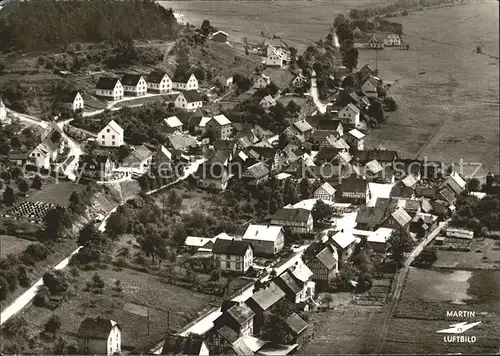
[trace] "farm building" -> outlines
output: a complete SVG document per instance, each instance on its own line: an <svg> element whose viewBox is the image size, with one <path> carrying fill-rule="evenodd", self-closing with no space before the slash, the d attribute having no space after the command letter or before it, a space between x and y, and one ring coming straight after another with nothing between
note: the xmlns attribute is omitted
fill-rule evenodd
<svg viewBox="0 0 500 356"><path fill-rule="evenodd" d="M272 225L268 225L250 224L243 236L243 240L251 242L254 249L255 255L268 256L276 255L278 253L284 248L284 235L282 226Z"/></svg>
<svg viewBox="0 0 500 356"><path fill-rule="evenodd" d="M224 43L228 41L228 35L226 32L222 31L218 31L213 34L212 33L211 39L215 42L220 42Z"/></svg>
<svg viewBox="0 0 500 356"><path fill-rule="evenodd" d="M80 354L88 354L111 355L117 353L121 353L121 327L113 320L102 318L98 316L94 318L90 317L84 319L81 323L77 333L78 339L78 350Z"/></svg>

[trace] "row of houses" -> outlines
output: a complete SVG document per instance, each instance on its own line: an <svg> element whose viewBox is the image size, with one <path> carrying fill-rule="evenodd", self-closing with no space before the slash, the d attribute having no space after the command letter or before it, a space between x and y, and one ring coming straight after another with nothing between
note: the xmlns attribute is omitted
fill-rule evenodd
<svg viewBox="0 0 500 356"><path fill-rule="evenodd" d="M380 49L387 47L400 47L404 44L402 39L400 35L395 33L385 33L381 32L375 33L368 33L362 32L358 29L354 29L354 47L357 48Z"/></svg>

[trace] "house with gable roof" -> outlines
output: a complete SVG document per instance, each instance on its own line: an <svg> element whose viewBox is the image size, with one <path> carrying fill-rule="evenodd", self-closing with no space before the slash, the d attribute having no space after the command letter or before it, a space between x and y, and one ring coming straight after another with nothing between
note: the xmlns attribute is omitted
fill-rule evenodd
<svg viewBox="0 0 500 356"><path fill-rule="evenodd" d="M160 355L189 355L208 356L210 353L207 344L204 342L202 337L198 335L189 335L185 336L177 335L167 335L164 342Z"/></svg>
<svg viewBox="0 0 500 356"><path fill-rule="evenodd" d="M63 103L67 105L72 111L83 110L84 108L84 101L79 91L73 91L66 93L63 98Z"/></svg>
<svg viewBox="0 0 500 356"><path fill-rule="evenodd" d="M188 111L194 111L198 108L202 108L203 104L201 95L199 94L197 90L190 90L186 91L183 91L178 94L174 102L175 108L182 109Z"/></svg>
<svg viewBox="0 0 500 356"><path fill-rule="evenodd" d="M129 73L125 73L122 77L121 81L124 91L124 93L133 96L144 96L147 92L147 83L145 79L142 75L138 74Z"/></svg>
<svg viewBox="0 0 500 356"><path fill-rule="evenodd" d="M104 77L100 77L97 83L95 88L96 96L110 99L115 101L123 98L124 94L124 89L119 79L118 78Z"/></svg>
<svg viewBox="0 0 500 356"><path fill-rule="evenodd" d="M223 300L221 307L222 314L214 321L214 330L210 332L208 336L210 348L213 354L224 354L239 338L247 336L252 336L254 332L254 323L255 313L244 303L228 300Z"/></svg>
<svg viewBox="0 0 500 356"><path fill-rule="evenodd" d="M252 85L254 89L262 89L267 87L271 82L270 77L262 73L258 75L257 75L252 78Z"/></svg>
<svg viewBox="0 0 500 356"><path fill-rule="evenodd" d="M223 271L241 274L245 274L253 264L254 249L251 243L245 240L227 239L218 238L215 242L212 250L214 257L216 267L217 266Z"/></svg>
<svg viewBox="0 0 500 356"><path fill-rule="evenodd" d="M182 132L183 126L182 122L175 116L171 116L163 120L163 124L167 133Z"/></svg>
<svg viewBox="0 0 500 356"><path fill-rule="evenodd" d="M121 147L124 143L124 130L113 120L111 120L97 135L96 139L99 145L105 147Z"/></svg>
<svg viewBox="0 0 500 356"><path fill-rule="evenodd" d="M378 78L373 76L371 76L364 82L363 82L361 87L362 89L365 93L367 97L372 98L377 98L378 96L379 89L382 85L382 81Z"/></svg>
<svg viewBox="0 0 500 356"><path fill-rule="evenodd" d="M268 287L264 286L263 288L259 290L255 293L248 299L245 302L251 310L255 313L254 324L254 333L258 334L262 331L262 327L264 323L265 317L271 310L273 305L274 305L285 297L285 293L275 282L271 282Z"/></svg>
<svg viewBox="0 0 500 356"><path fill-rule="evenodd" d="M303 259L307 267L311 270L313 274L312 278L319 290L324 290L329 288L330 282L338 275L338 253L332 244L319 241L314 241L304 252Z"/></svg>
<svg viewBox="0 0 500 356"><path fill-rule="evenodd" d="M230 120L223 114L219 114L212 117L205 125L205 132L210 133L214 139L219 140L227 140L231 137L233 132L233 128Z"/></svg>
<svg viewBox="0 0 500 356"><path fill-rule="evenodd" d="M253 186L257 186L265 182L269 177L269 170L264 162L258 162L252 165L251 165L242 173L241 178L246 185Z"/></svg>
<svg viewBox="0 0 500 356"><path fill-rule="evenodd" d="M339 119L341 120L343 124L349 124L353 125L357 128L360 124L360 110L356 106L352 104L348 104L348 105L341 109L338 114Z"/></svg>
<svg viewBox="0 0 500 356"><path fill-rule="evenodd" d="M411 216L405 211L405 209L400 207L390 214L382 223L380 227L384 227L393 229L404 228L408 227L409 224L412 220Z"/></svg>
<svg viewBox="0 0 500 356"><path fill-rule="evenodd" d="M193 74L183 76L179 77L174 77L172 83L172 88L178 90L190 91L195 90L193 91L198 91L199 87L199 83L195 75Z"/></svg>
<svg viewBox="0 0 500 356"><path fill-rule="evenodd" d="M299 208L282 208L270 216L268 218L273 225L281 225L285 227L289 227L293 232L298 233L313 233L313 220L312 216L311 211L305 209Z"/></svg>
<svg viewBox="0 0 500 356"><path fill-rule="evenodd" d="M335 194L336 190L327 182L324 182L313 194L314 198L317 199L325 200L330 201L334 201L335 199Z"/></svg>
<svg viewBox="0 0 500 356"><path fill-rule="evenodd" d="M292 87L297 88L303 87L307 82L307 78L300 72L292 79L291 83Z"/></svg>
<svg viewBox="0 0 500 356"><path fill-rule="evenodd" d="M108 355L118 354L121 353L121 345L122 337L121 333L122 329L115 321L98 316L96 317L87 317L81 322L77 333L78 341L78 352L81 354Z"/></svg>
<svg viewBox="0 0 500 356"><path fill-rule="evenodd" d="M250 242L254 248L254 252L256 256L274 256L282 250L284 246L284 240L283 227L278 225L250 224L245 232L242 239Z"/></svg>
<svg viewBox="0 0 500 356"><path fill-rule="evenodd" d="M233 84L233 75L228 74L228 73L221 72L212 80L216 83L220 83L224 88L228 88L232 86Z"/></svg>
<svg viewBox="0 0 500 356"><path fill-rule="evenodd" d="M267 95L261 99L259 103L264 109L267 109L275 105L276 105L276 101L271 95Z"/></svg>
<svg viewBox="0 0 500 356"><path fill-rule="evenodd" d="M132 174L143 175L149 170L152 160L153 153L144 145L142 145L137 147L133 147L132 150L128 156L124 158L122 162L121 167L129 168Z"/></svg>
<svg viewBox="0 0 500 356"><path fill-rule="evenodd" d="M195 176L198 187L208 189L220 190L224 191L227 187L229 179L229 175L228 168L218 161L214 163L206 163L200 164L197 171Z"/></svg>
<svg viewBox="0 0 500 356"><path fill-rule="evenodd" d="M350 147L354 150L364 150L364 140L365 134L356 129L351 129L344 137L345 140Z"/></svg>
<svg viewBox="0 0 500 356"><path fill-rule="evenodd" d="M293 127L295 127L307 140L312 135L314 130L312 126L305 120L301 120L293 123Z"/></svg>
<svg viewBox="0 0 500 356"><path fill-rule="evenodd" d="M295 264L278 276L273 280L285 293L288 300L294 303L302 303L315 297L315 283L312 281L313 273L302 260L298 260Z"/></svg>
<svg viewBox="0 0 500 356"><path fill-rule="evenodd" d="M217 239L218 238L212 237L214 238L209 238L193 236L187 236L187 237L183 245L186 249L192 253L199 252L197 251L206 252L211 252L214 244Z"/></svg>
<svg viewBox="0 0 500 356"><path fill-rule="evenodd" d="M343 229L330 237L330 241L337 249L339 260L342 262L348 261L346 260L353 255L356 239L352 232Z"/></svg>
<svg viewBox="0 0 500 356"><path fill-rule="evenodd" d="M148 91L163 93L167 93L172 91L172 81L168 74L165 71L155 70L150 72L146 79L147 87Z"/></svg>

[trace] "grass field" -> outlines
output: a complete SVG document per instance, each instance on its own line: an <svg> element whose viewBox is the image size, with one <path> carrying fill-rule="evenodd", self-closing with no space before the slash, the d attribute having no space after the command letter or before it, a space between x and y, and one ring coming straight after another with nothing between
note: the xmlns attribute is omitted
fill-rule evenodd
<svg viewBox="0 0 500 356"><path fill-rule="evenodd" d="M492 239L480 238L475 238L466 246L471 250L468 252L454 251L438 250L438 260L431 266L435 268L472 269L500 269L500 256L499 252L500 248L500 242ZM445 243L451 239L446 239Z"/></svg>
<svg viewBox="0 0 500 356"><path fill-rule="evenodd" d="M86 186L77 184L67 181L60 181L38 191L29 197L27 201L49 203L57 205L68 206L69 204L69 199L72 192L82 192Z"/></svg>
<svg viewBox="0 0 500 356"><path fill-rule="evenodd" d="M498 296L500 289L500 271L465 271L457 270L451 273L446 273L430 270L424 270L413 268L408 277L402 297L397 307L396 316L390 324L386 339L381 350L384 353L461 353L466 354L489 353L497 352L500 344L500 325L498 312L500 303ZM464 333L463 336L475 336L478 340L474 343L445 343L442 335L435 331L448 328L451 323L466 322L482 321L480 325ZM446 311L465 311L474 311L476 316L467 318L448 317Z"/></svg>
<svg viewBox="0 0 500 356"><path fill-rule="evenodd" d="M32 243L32 242L17 237L5 235L0 235L0 258L5 258L8 254L12 254L16 255L24 251L28 245Z"/></svg>
<svg viewBox="0 0 500 356"><path fill-rule="evenodd" d="M339 13L348 13L351 8L357 7L375 6L394 2L391 0L337 0L333 1L316 1L312 2L300 1L172 1L159 1L160 4L167 8L171 7L175 11L183 14L184 22L192 24L199 27L204 19L208 19L212 25L228 33L230 42L241 42L244 36L252 43L260 43L265 39L261 35L261 30L267 38L272 35L280 36L288 43L294 46L300 51L305 49L313 41L326 36L335 17Z"/></svg>
<svg viewBox="0 0 500 356"><path fill-rule="evenodd" d="M427 157L445 162L458 161L461 157L466 162L482 162L483 168L478 174L483 177L487 169L497 170L499 161L499 118L499 63L498 4L494 2L481 3L415 12L406 17L393 18L403 24L405 34L404 39L410 46L410 51L388 50L378 51L378 65L381 77L387 81L395 81L388 93L398 101L398 112L391 114L387 124L371 132L364 145L375 146L382 144L389 149L395 149L407 156ZM375 51L362 50L360 54L360 66L368 63L375 67ZM478 45L482 47L483 55L475 53ZM474 167L469 166L463 171L467 175Z"/></svg>

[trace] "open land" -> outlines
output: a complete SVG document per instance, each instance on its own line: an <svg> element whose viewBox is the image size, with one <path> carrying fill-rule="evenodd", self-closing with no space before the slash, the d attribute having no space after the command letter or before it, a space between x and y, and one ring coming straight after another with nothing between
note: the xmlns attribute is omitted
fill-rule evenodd
<svg viewBox="0 0 500 356"><path fill-rule="evenodd" d="M160 4L167 8L171 7L176 12L182 13L185 22L199 26L204 19L208 19L212 25L229 33L229 42L240 42L246 37L250 43L259 43L273 35L282 37L284 41L297 48L300 53L313 42L326 36L329 31L335 17L338 13L348 13L350 9L387 4L394 2L390 0L340 0L338 1L316 1L312 2L294 1L202 1L159 1ZM260 36L262 31L266 37Z"/></svg>
<svg viewBox="0 0 500 356"><path fill-rule="evenodd" d="M385 81L393 83L388 93L395 98L398 104L398 110L390 115L387 124L371 132L366 139L366 146L384 145L387 149L395 149L407 156L440 160L446 163L457 162L462 158L466 162L482 162L483 168L477 175L484 176L488 169L497 170L499 162L498 138L499 134L499 86L499 64L498 5L495 1L475 4L412 12L409 16L392 18L404 25L404 41L410 45L409 51L389 50L378 51L378 68ZM368 63L375 67L375 51L360 50L360 64ZM467 176L475 166L469 166L464 172ZM476 46L481 46L483 54L476 54Z"/></svg>
<svg viewBox="0 0 500 356"><path fill-rule="evenodd" d="M4 235L0 235L0 258L5 258L8 254L12 254L16 255L24 251L31 242L27 240L20 238L12 236Z"/></svg>

